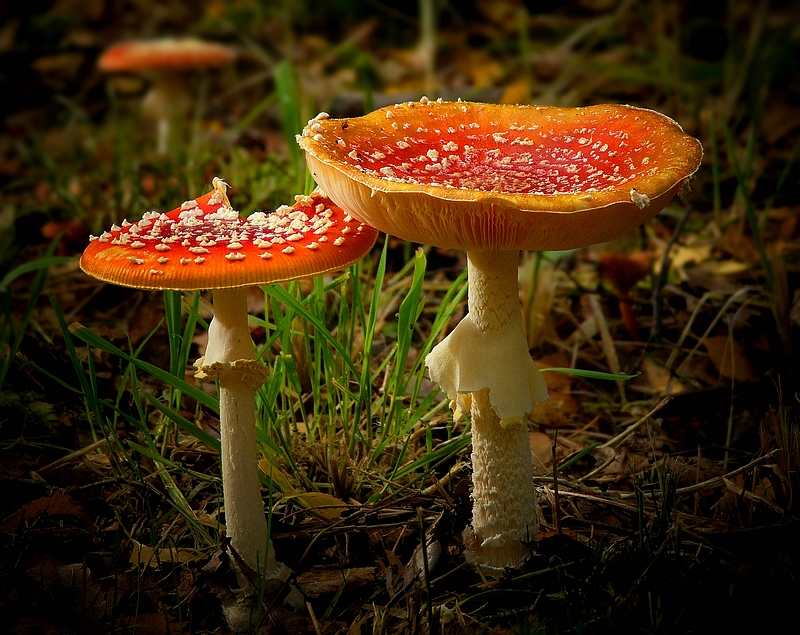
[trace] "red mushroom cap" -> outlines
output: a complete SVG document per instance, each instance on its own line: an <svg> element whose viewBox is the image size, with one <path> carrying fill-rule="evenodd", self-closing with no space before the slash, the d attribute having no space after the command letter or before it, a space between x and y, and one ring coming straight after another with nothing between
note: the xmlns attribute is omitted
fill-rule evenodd
<svg viewBox="0 0 800 635"><path fill-rule="evenodd" d="M105 72L120 72L153 69L176 69L218 66L232 63L235 58L235 52L230 48L221 44L203 41L195 38L165 38L152 40L139 40L120 43L105 50L98 60L98 67Z"/></svg>
<svg viewBox="0 0 800 635"><path fill-rule="evenodd" d="M231 208L222 181L215 179L212 191L167 213L148 212L135 224L124 222L92 240L81 257L80 266L85 272L101 280L125 286L146 289L181 289L185 290L227 288L271 283L316 275L352 264L368 252L376 241L377 231L348 215L321 193L299 196L292 207L284 206L271 213L256 212L244 219Z"/></svg>
<svg viewBox="0 0 800 635"><path fill-rule="evenodd" d="M678 124L660 113L630 106L606 105L577 108L497 105L462 102L410 102L383 108L361 117L341 120L331 119L324 113L313 119L298 138L314 178L334 201L368 224L405 240L467 250L528 249L550 250L574 248L608 240L644 222L659 212L700 165L703 149L697 140L684 133Z"/></svg>

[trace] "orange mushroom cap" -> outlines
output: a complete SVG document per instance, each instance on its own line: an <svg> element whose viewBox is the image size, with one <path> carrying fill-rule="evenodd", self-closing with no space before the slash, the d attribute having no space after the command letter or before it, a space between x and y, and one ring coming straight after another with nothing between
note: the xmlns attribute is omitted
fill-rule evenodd
<svg viewBox="0 0 800 635"><path fill-rule="evenodd" d="M650 110L621 105L605 105L576 108L499 105L464 102L433 102L424 98L418 102L401 103L352 119L330 119L324 112L311 121L298 138L315 179L333 200L363 221L388 233L413 242L467 250L531 249L552 250L575 248L610 240L656 215L700 166L702 146L670 118Z"/></svg>
<svg viewBox="0 0 800 635"><path fill-rule="evenodd" d="M105 50L98 60L98 67L105 72L120 72L153 69L175 69L219 66L232 63L235 58L235 52L230 48L221 44L203 41L196 38L164 38L151 40L137 40L120 43Z"/></svg>
<svg viewBox="0 0 800 635"><path fill-rule="evenodd" d="M272 213L256 212L244 219L230 207L223 182L215 178L212 191L167 213L148 212L135 224L124 222L92 240L81 257L80 265L83 271L101 280L125 286L146 289L219 289L271 283L316 275L344 267L358 260L370 250L377 237L377 231L349 216L320 192L298 197L294 206L282 206Z"/></svg>

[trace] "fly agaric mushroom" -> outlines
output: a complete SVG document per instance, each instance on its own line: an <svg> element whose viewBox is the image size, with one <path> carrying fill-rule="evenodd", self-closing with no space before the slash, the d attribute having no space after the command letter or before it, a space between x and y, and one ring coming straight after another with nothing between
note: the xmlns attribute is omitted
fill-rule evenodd
<svg viewBox="0 0 800 635"><path fill-rule="evenodd" d="M647 276L651 255L646 252L638 252L630 256L611 252L604 252L599 259L599 269L602 279L610 284L618 291L618 303L621 319L631 341L640 341L639 330L630 295L630 291L641 280Z"/></svg>
<svg viewBox="0 0 800 635"><path fill-rule="evenodd" d="M170 120L185 113L191 103L181 74L190 69L210 68L231 64L237 56L232 49L224 45L187 37L183 38L166 38L151 40L137 40L120 43L105 50L98 60L100 70L111 73L151 71L155 74L155 81L142 102L142 111L145 116L155 120L157 127L159 154L165 154L168 146Z"/></svg>
<svg viewBox="0 0 800 635"><path fill-rule="evenodd" d="M522 542L537 532L536 506L526 420L535 403L548 399L546 387L528 352L521 321L517 278L519 249L564 250L607 241L639 225L658 213L699 167L703 148L672 120L656 112L628 106L606 105L578 108L536 107L423 100L380 109L361 117L335 121L323 113L311 120L298 139L315 180L340 207L373 227L406 240L467 251L469 284L469 315L426 357L430 375L445 391L455 409L471 409L473 453L473 539L469 558L488 570L514 565L528 553Z"/></svg>
<svg viewBox="0 0 800 635"><path fill-rule="evenodd" d="M255 212L245 219L230 207L224 182L215 178L210 192L166 214L148 212L137 223L124 222L92 240L82 255L80 266L87 273L106 282L142 289L212 290L215 315L210 324L205 355L196 362L198 379L219 379L221 455L223 487L227 534L232 546L247 565L271 579L283 576L284 567L275 560L269 538L258 476L254 392L266 380L266 369L254 359L253 344L247 324L246 287L318 275L354 263L370 250L376 240L377 231L348 216L320 192L298 197L294 206L283 206L273 213Z"/></svg>

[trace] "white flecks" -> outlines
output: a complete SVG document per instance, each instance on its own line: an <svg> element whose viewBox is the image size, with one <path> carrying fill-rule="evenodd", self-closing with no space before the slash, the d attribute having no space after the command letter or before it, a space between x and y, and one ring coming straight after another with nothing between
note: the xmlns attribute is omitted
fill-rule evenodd
<svg viewBox="0 0 800 635"><path fill-rule="evenodd" d="M133 241L130 246L135 249L139 249L145 247L145 243L141 241Z"/></svg>
<svg viewBox="0 0 800 635"><path fill-rule="evenodd" d="M447 152L454 152L458 150L459 148L458 144L453 141L449 141L449 142L443 145L443 150Z"/></svg>
<svg viewBox="0 0 800 635"><path fill-rule="evenodd" d="M158 251L166 251L170 250L170 246L166 244L162 243L159 243L155 245L155 249Z"/></svg>
<svg viewBox="0 0 800 635"><path fill-rule="evenodd" d="M424 96L424 95L420 98L420 102L425 105L427 105L431 102L430 101L427 96Z"/></svg>
<svg viewBox="0 0 800 635"><path fill-rule="evenodd" d="M145 260L137 258L130 256L126 258L131 262L136 265L140 265L144 264Z"/></svg>
<svg viewBox="0 0 800 635"><path fill-rule="evenodd" d="M306 248L311 250L315 250L319 248L319 243L317 242L310 242L306 247Z"/></svg>
<svg viewBox="0 0 800 635"><path fill-rule="evenodd" d="M96 240L100 237L93 235L90 234L89 237L89 241L92 242Z"/></svg>
<svg viewBox="0 0 800 635"><path fill-rule="evenodd" d="M169 259L166 257L162 257L164 256L157 258L157 262L158 262L161 264L165 264L167 263Z"/></svg>
<svg viewBox="0 0 800 635"><path fill-rule="evenodd" d="M320 237L319 240L320 243L326 242L328 241L328 237L323 235L323 236Z"/></svg>
<svg viewBox="0 0 800 635"><path fill-rule="evenodd" d="M437 161L439 157L439 155L438 151L434 149L431 149L427 151L426 155L429 159L433 161Z"/></svg>
<svg viewBox="0 0 800 635"><path fill-rule="evenodd" d="M206 259L201 256L199 256L195 258L194 261L196 264L201 264L206 261L204 260Z"/></svg>
<svg viewBox="0 0 800 635"><path fill-rule="evenodd" d="M394 117L394 113L392 111L388 110L386 112L386 118L389 119L393 118Z"/></svg>
<svg viewBox="0 0 800 635"><path fill-rule="evenodd" d="M152 269L149 271L150 275L159 275L163 274L163 270Z"/></svg>
<svg viewBox="0 0 800 635"><path fill-rule="evenodd" d="M313 122L327 119L331 116L326 112L322 111L323 112L318 113L313 119L309 120L309 124L313 123Z"/></svg>
<svg viewBox="0 0 800 635"><path fill-rule="evenodd" d="M311 130L316 133L318 133L322 131L322 126L318 123L316 122L311 125Z"/></svg>
<svg viewBox="0 0 800 635"><path fill-rule="evenodd" d="M245 258L245 254L241 253L233 252L234 253L229 253L225 255L225 258L230 261L237 261L242 260Z"/></svg>
<svg viewBox="0 0 800 635"><path fill-rule="evenodd" d="M343 147L346 147L346 143L345 142L342 138L338 138L337 141L338 144Z"/></svg>
<svg viewBox="0 0 800 635"><path fill-rule="evenodd" d="M242 249L244 247L243 246L240 242L236 241L237 242L229 242L227 246L229 249L234 250Z"/></svg>
<svg viewBox="0 0 800 635"><path fill-rule="evenodd" d="M295 250L295 248L291 246L286 246L282 251L282 253L287 254L293 254Z"/></svg>
<svg viewBox="0 0 800 635"><path fill-rule="evenodd" d="M644 209L650 205L650 200L648 196L642 193L639 193L635 188L631 188L630 193L631 201L640 209Z"/></svg>
<svg viewBox="0 0 800 635"><path fill-rule="evenodd" d="M188 251L192 253L197 254L209 253L209 250L203 247L195 246L197 247L189 247Z"/></svg>
<svg viewBox="0 0 800 635"><path fill-rule="evenodd" d="M180 258L179 262L180 262L181 265L186 265L190 263L191 261L191 259L187 258Z"/></svg>
<svg viewBox="0 0 800 635"><path fill-rule="evenodd" d="M399 149L406 149L410 147L410 145L406 142L402 140L401 140L396 143L396 144Z"/></svg>
<svg viewBox="0 0 800 635"><path fill-rule="evenodd" d="M324 138L321 134L315 134L313 137L314 141L321 142L325 139Z"/></svg>
<svg viewBox="0 0 800 635"><path fill-rule="evenodd" d="M198 207L197 201L193 200L189 200L181 204L180 209L184 211L187 210L191 210Z"/></svg>
<svg viewBox="0 0 800 635"><path fill-rule="evenodd" d="M288 236L287 236L286 240L291 242L295 242L300 240L303 238L303 234L299 233L295 233Z"/></svg>
<svg viewBox="0 0 800 635"><path fill-rule="evenodd" d="M351 232L352 230L353 229L349 226L345 226L341 231L342 234L346 234Z"/></svg>
<svg viewBox="0 0 800 635"><path fill-rule="evenodd" d="M259 254L259 257L263 259L268 259L272 258L272 254L268 252L264 252L264 253Z"/></svg>
<svg viewBox="0 0 800 635"><path fill-rule="evenodd" d="M373 159L377 160L381 160L385 158L386 155L382 152L378 151L376 151L371 155Z"/></svg>
<svg viewBox="0 0 800 635"><path fill-rule="evenodd" d="M333 244L336 246L340 246L345 242L345 238L342 236L339 237L335 239Z"/></svg>
<svg viewBox="0 0 800 635"><path fill-rule="evenodd" d="M352 150L347 156L351 159L355 161L356 160L358 160L358 153L355 151L357 150Z"/></svg>
<svg viewBox="0 0 800 635"><path fill-rule="evenodd" d="M392 168L393 167L386 166L379 169L380 173L388 177L395 177L396 179L396 174Z"/></svg>

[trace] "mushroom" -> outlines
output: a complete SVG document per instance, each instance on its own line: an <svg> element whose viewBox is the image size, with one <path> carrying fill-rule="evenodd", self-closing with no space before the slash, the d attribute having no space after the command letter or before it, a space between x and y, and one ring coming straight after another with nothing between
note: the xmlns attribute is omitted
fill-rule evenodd
<svg viewBox="0 0 800 635"><path fill-rule="evenodd" d="M246 564L269 579L284 577L285 567L276 561L269 538L258 476L254 393L266 378L266 369L254 357L253 344L248 326L246 300L248 286L312 276L353 264L372 248L378 232L347 215L320 192L297 197L294 206L282 206L272 213L255 212L245 219L230 207L224 182L215 177L212 191L166 214L147 212L138 223L124 222L90 241L79 262L84 272L106 282L142 289L212 289L214 316L210 324L205 355L196 362L198 379L219 379L221 458L226 530L232 546Z"/></svg>
<svg viewBox="0 0 800 635"><path fill-rule="evenodd" d="M443 388L456 411L470 409L472 424L473 502L472 539L468 557L487 571L515 565L528 553L522 541L533 539L538 529L526 419L534 404L547 399L547 389L529 354L523 332L517 282L519 249L564 250L607 241L641 224L659 212L698 168L703 151L698 141L686 134L675 121L651 110L619 105L567 108L432 101L425 99L383 108L358 118L335 120L322 113L312 120L298 138L313 176L333 200L352 215L382 231L410 241L467 251L469 313L425 359L431 378Z"/></svg>
<svg viewBox="0 0 800 635"><path fill-rule="evenodd" d="M97 61L100 70L111 73L145 71L152 71L156 76L155 81L142 102L142 113L156 122L158 139L158 153L167 154L170 120L185 113L191 103L181 74L189 69L215 67L231 64L236 56L232 49L224 45L187 37L183 38L165 38L150 40L135 40L117 44L105 50Z"/></svg>
<svg viewBox="0 0 800 635"><path fill-rule="evenodd" d="M605 252L599 256L598 268L602 279L615 288L618 294L618 303L621 319L631 341L635 342L640 340L638 324L633 308L630 293L637 283L646 277L648 273L651 255L646 252L638 252L629 256L621 253Z"/></svg>

